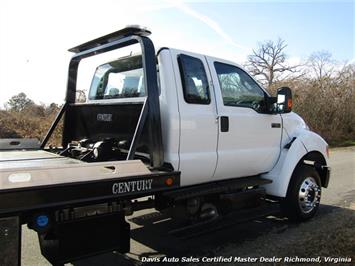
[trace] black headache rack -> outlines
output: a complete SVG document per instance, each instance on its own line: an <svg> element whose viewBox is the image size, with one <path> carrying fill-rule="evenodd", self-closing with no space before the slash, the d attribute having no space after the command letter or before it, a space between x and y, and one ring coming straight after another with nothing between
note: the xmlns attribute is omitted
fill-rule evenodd
<svg viewBox="0 0 355 266"><path fill-rule="evenodd" d="M147 37L151 32L142 28L131 26L80 45L68 50L75 53L70 62L69 67L66 97L65 103L50 128L46 136L41 143L41 148L44 149L47 143L62 117L64 117L64 122L62 142L62 146L65 147L72 141L75 136L82 135L83 128L87 129L91 127L85 126L85 118L79 115L87 113L85 109L89 108L91 112L89 119L91 124L100 115L109 113L112 120L108 125L117 127L117 123L121 123L122 119L116 118L124 115L128 115L130 120L135 122L129 127L130 140L130 146L127 153L127 160L134 159L135 153L138 145L144 137L144 141L148 147L149 153L150 163L153 168L157 169L163 165L163 150L158 87L157 80L156 57L154 45L151 40ZM147 95L144 102L140 104L134 103L129 103L133 109L127 112L128 108L124 106L128 103L121 103L117 102L110 105L93 103L79 104L75 103L78 68L81 60L89 57L139 43L142 53L142 61L144 81L144 85L146 89ZM121 124L120 128L125 131L125 125ZM91 132L85 132L87 137ZM79 132L74 132L74 128ZM145 136L142 135L144 129Z"/></svg>

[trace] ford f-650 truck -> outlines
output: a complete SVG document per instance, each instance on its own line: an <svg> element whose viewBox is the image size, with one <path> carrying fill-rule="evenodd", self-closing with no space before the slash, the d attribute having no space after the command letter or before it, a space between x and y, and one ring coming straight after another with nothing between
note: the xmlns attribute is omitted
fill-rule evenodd
<svg viewBox="0 0 355 266"><path fill-rule="evenodd" d="M129 252L130 226L124 218L137 210L151 208L196 222L222 215L230 210L252 209L268 202L278 203L285 214L290 220L303 221L314 216L319 206L322 187L327 187L329 179L328 145L320 136L310 131L302 118L292 112L292 94L288 87L279 88L277 97L273 97L258 84L241 66L229 61L213 57L165 47L156 51L147 30L137 27L129 27L70 49L74 54L69 65L66 101L44 139L38 145L31 140L5 139L0 141L0 265L20 265L21 225L26 224L38 233L41 251L50 263L57 265L107 251ZM62 127L62 144L57 146L49 145L51 134ZM134 46L140 50L107 59L112 52L129 50ZM89 82L82 81L89 76Z"/></svg>

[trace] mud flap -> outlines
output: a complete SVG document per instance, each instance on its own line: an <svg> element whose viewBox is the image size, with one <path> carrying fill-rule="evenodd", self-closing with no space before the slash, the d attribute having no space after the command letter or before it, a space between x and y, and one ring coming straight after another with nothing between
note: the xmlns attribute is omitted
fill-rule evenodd
<svg viewBox="0 0 355 266"><path fill-rule="evenodd" d="M21 255L21 226L19 221L19 217L7 217L5 218L0 218L0 265L13 266L20 265Z"/></svg>
<svg viewBox="0 0 355 266"><path fill-rule="evenodd" d="M55 224L46 234L39 234L39 238L42 255L51 263L55 265L67 263L76 260L102 253L113 251L117 251L123 253L129 252L130 246L130 226L125 220L123 212L118 212L103 215L87 217L75 220L67 221Z"/></svg>

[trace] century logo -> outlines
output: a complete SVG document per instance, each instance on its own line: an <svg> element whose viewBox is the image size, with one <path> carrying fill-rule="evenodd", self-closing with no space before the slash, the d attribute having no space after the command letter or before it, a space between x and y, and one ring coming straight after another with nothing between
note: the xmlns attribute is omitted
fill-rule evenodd
<svg viewBox="0 0 355 266"><path fill-rule="evenodd" d="M114 194L118 194L132 192L138 191L136 192L142 191L151 190L152 186L153 179L147 179L145 180L130 181L124 182L118 182L113 184L112 189L112 193Z"/></svg>

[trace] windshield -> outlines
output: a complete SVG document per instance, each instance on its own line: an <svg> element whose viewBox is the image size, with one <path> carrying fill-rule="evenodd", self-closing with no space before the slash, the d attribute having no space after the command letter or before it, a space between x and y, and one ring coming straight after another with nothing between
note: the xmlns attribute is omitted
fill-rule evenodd
<svg viewBox="0 0 355 266"><path fill-rule="evenodd" d="M91 83L89 94L89 100L111 99L118 98L143 97L147 95L145 90L141 55L138 56L132 56L120 59L101 65L97 67Z"/></svg>

